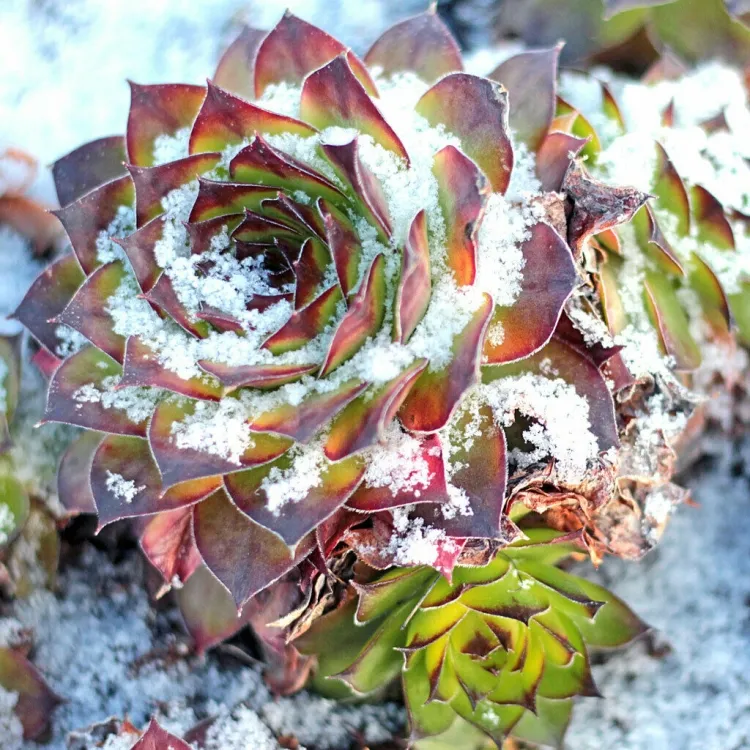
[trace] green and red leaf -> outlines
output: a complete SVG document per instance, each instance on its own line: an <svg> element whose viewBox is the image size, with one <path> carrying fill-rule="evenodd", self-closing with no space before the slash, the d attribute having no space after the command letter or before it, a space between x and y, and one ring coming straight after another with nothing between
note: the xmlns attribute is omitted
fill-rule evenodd
<svg viewBox="0 0 750 750"><path fill-rule="evenodd" d="M148 441L142 438L122 435L106 435L100 443L92 459L90 482L97 510L99 529L112 522L125 518L171 511L196 503L215 491L221 484L221 477L208 477L180 483L165 490L158 467L151 453Z"/></svg>
<svg viewBox="0 0 750 750"><path fill-rule="evenodd" d="M179 131L191 126L200 108L206 94L206 89L201 86L182 84L168 84L142 85L131 82L131 102L126 135L128 157L129 163L141 166L150 166L154 164L154 146L158 136L173 136Z"/></svg>
<svg viewBox="0 0 750 750"><path fill-rule="evenodd" d="M494 192L504 193L509 185L513 164L513 154L508 121L508 92L494 81L463 73L452 73L441 79L426 92L416 105L416 111L434 126L441 125L460 140L462 149L482 170L488 178Z"/></svg>
<svg viewBox="0 0 750 750"><path fill-rule="evenodd" d="M54 212L65 228L76 256L85 273L90 274L100 263L98 259L96 242L100 232L106 231L121 207L133 207L135 199L134 185L130 176L126 175L99 186L74 202Z"/></svg>
<svg viewBox="0 0 750 750"><path fill-rule="evenodd" d="M71 253L55 261L44 269L32 284L13 316L23 324L41 344L54 353L58 345L58 339L56 333L57 323L52 322L68 304L85 279L75 255Z"/></svg>
<svg viewBox="0 0 750 750"><path fill-rule="evenodd" d="M50 380L43 422L60 422L108 433L127 435L146 436L146 420L139 422L132 421L125 410L118 408L106 408L97 394L109 390L104 381L121 376L121 366L107 355L92 346L86 346L63 362Z"/></svg>
<svg viewBox="0 0 750 750"><path fill-rule="evenodd" d="M214 168L222 156L218 153L197 154L156 166L142 167L130 164L127 168L135 186L136 226L141 227L164 212L162 201L170 192L183 186Z"/></svg>
<svg viewBox="0 0 750 750"><path fill-rule="evenodd" d="M525 51L511 57L499 65L488 77L502 84L507 91L511 104L509 119L510 125L517 137L533 151L538 151L549 130L555 113L557 72L559 55L563 45L559 43L554 47L547 49Z"/></svg>
<svg viewBox="0 0 750 750"><path fill-rule="evenodd" d="M491 189L486 177L473 161L452 145L447 145L434 156L433 171L438 183L438 198L446 227L447 262L458 286L474 284L476 275L476 237L484 212L487 200Z"/></svg>
<svg viewBox="0 0 750 750"><path fill-rule="evenodd" d="M124 164L126 160L125 142L123 136L113 136L98 139L84 144L54 162L52 172L59 203L64 206L77 200L94 188L127 174Z"/></svg>
<svg viewBox="0 0 750 750"><path fill-rule="evenodd" d="M243 454L235 459L185 446L180 447L173 434L174 424L191 419L196 411L205 408L206 403L175 398L163 400L154 411L148 430L148 437L151 450L161 473L163 486L168 487L193 479L215 476L268 462L278 457L291 447L293 441L278 435L254 434Z"/></svg>
<svg viewBox="0 0 750 750"><path fill-rule="evenodd" d="M167 586L184 584L193 574L202 562L193 538L192 523L193 510L190 504L172 511L160 512L148 521L140 536L140 546L148 560L158 570ZM212 490L217 489L218 484Z"/></svg>
<svg viewBox="0 0 750 750"><path fill-rule="evenodd" d="M326 456L333 462L351 455L385 439L385 431L395 416L416 380L428 365L427 359L418 359L395 378L375 390L359 396L341 411L331 426L325 446Z"/></svg>
<svg viewBox="0 0 750 750"><path fill-rule="evenodd" d="M321 130L334 126L357 129L361 133L371 136L377 143L409 163L408 155L401 141L382 115L366 90L354 74L345 56L341 55L309 75L303 85L300 106L301 117L313 126Z"/></svg>
<svg viewBox="0 0 750 750"><path fill-rule="evenodd" d="M61 459L57 475L57 493L61 504L70 515L77 515L81 513L96 513L96 507L90 483L90 474L93 457L104 436L97 432L86 430L67 447Z"/></svg>
<svg viewBox="0 0 750 750"><path fill-rule="evenodd" d="M382 253L376 256L365 275L358 290L350 300L348 309L336 328L321 366L319 377L323 378L357 352L368 338L373 337L381 327L385 314L386 292L385 257Z"/></svg>
<svg viewBox="0 0 750 750"><path fill-rule="evenodd" d="M120 363L124 360L125 338L114 331L111 315L108 311L109 298L115 294L126 277L126 271L120 260L99 267L84 282L64 309L55 319L56 323L66 325L79 332L98 348Z"/></svg>
<svg viewBox="0 0 750 750"><path fill-rule="evenodd" d="M262 365L234 366L204 361L198 363L204 370L218 379L224 387L225 394L242 387L250 387L262 389L272 389L298 380L308 374L315 372L319 366L315 364L305 365L280 365L276 364Z"/></svg>
<svg viewBox="0 0 750 750"><path fill-rule="evenodd" d="M316 130L308 125L292 118L269 111L237 97L209 82L205 99L195 120L190 137L189 152L194 153L223 151L227 146L240 144L244 141L252 139L256 134L273 135L284 133L305 137L315 135Z"/></svg>
<svg viewBox="0 0 750 750"><path fill-rule="evenodd" d="M430 7L427 11L403 21L387 29L374 43L365 56L365 61L370 68L380 68L384 76L389 76L403 72L414 73L430 85L447 73L463 70L460 48L447 27L439 17L434 7Z"/></svg>
<svg viewBox="0 0 750 750"><path fill-rule="evenodd" d="M238 95L248 100L252 100L255 96L255 61L258 50L267 32L253 28L249 26L244 26L240 34L225 51L220 59L213 77L213 82L228 92Z"/></svg>
<svg viewBox="0 0 750 750"><path fill-rule="evenodd" d="M298 404L294 405L288 403L282 404L269 411L255 417L250 423L250 429L264 433L268 432L289 437L300 443L306 443L339 412L365 390L368 384L357 380L348 380L334 390L312 393Z"/></svg>
<svg viewBox="0 0 750 750"><path fill-rule="evenodd" d="M406 344L424 315L429 305L431 290L430 250L428 237L426 212L422 209L412 220L402 255L401 273L394 303L394 321L393 340L399 343Z"/></svg>
<svg viewBox="0 0 750 750"><path fill-rule="evenodd" d="M268 465L228 475L224 479L225 488L235 505L255 522L275 533L290 547L296 546L300 540L343 505L359 484L365 471L364 461L359 457L351 457L335 463L328 463L323 467L315 485L308 490L304 496L287 501L279 507L269 507L269 496L264 484L273 484L271 473L293 470L295 455L291 452Z"/></svg>
<svg viewBox="0 0 750 750"><path fill-rule="evenodd" d="M521 293L512 307L495 307L490 327L500 324L504 335L499 340L488 335L484 343L484 362L490 364L501 364L526 357L537 351L548 342L558 323L564 305L577 283L578 275L569 247L548 224L540 222L530 228L530 237L521 245L525 262L521 284Z"/></svg>
<svg viewBox="0 0 750 750"><path fill-rule="evenodd" d="M315 545L314 535L310 535L299 542L294 555L277 535L255 523L232 503L224 490L220 489L208 498L197 505L194 511L194 533L198 549L207 567L231 594L236 605L240 607L252 597L275 581L306 557Z"/></svg>
<svg viewBox="0 0 750 750"><path fill-rule="evenodd" d="M435 372L425 371L412 388L399 414L401 421L407 430L415 432L434 432L446 425L464 392L478 382L483 338L492 312L492 298L484 293L482 303L461 332L454 337L452 361L444 368Z"/></svg>
<svg viewBox="0 0 750 750"><path fill-rule="evenodd" d="M660 208L673 214L677 221L676 230L680 236L685 237L690 233L690 205L687 191L681 178L662 145L657 142L655 146L656 150L656 165L652 182L652 191L656 197Z"/></svg>
<svg viewBox="0 0 750 750"><path fill-rule="evenodd" d="M340 55L344 55L354 74L370 96L377 96L377 91L367 70L361 61L342 44L329 34L286 11L282 18L265 38L258 49L255 65L255 96L260 98L269 85L284 83L295 86L301 84L313 72Z"/></svg>

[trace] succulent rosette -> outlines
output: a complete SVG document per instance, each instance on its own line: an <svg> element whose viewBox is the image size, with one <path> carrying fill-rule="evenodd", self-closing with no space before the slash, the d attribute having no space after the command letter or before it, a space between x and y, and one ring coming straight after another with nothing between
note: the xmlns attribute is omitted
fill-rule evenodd
<svg viewBox="0 0 750 750"><path fill-rule="evenodd" d="M319 655L319 676L340 679L358 693L369 693L382 687L403 671L404 692L410 716L410 739L418 748L420 739L438 737L445 741L462 737L462 747L473 747L471 728L479 729L476 747L487 746L480 738L489 736L499 744L509 735L536 743L559 747L570 718L573 695L599 696L590 671L589 647L607 648L624 644L643 632L644 626L621 601L601 587L563 571L555 565L580 549L580 539L544 528L527 528L525 540L506 546L484 567L456 567L450 580L427 567L397 568L368 583L355 583L359 598L317 620L296 643L301 650Z"/></svg>
<svg viewBox="0 0 750 750"><path fill-rule="evenodd" d="M312 627L299 646L321 656L321 676L343 672L357 692L370 692L398 672L401 657L414 737L438 735L465 721L496 741L510 733L542 743L559 740L575 694L592 694L587 647L621 644L641 632L642 624L612 595L555 567L575 550L637 558L654 544L671 508L685 493L671 483L675 445L695 404L689 388L708 341L733 341L730 306L746 335L745 275L718 267L739 241L738 224L704 186L684 185L663 144L649 143L654 168L634 187L607 170L625 123L611 88L592 79L599 106L589 113L556 93L558 46L511 56L486 78L464 73L458 47L433 10L386 30L362 59L322 31L287 13L269 34L247 28L227 51L208 85L134 85L126 135L88 143L57 162L54 173L72 252L45 269L15 313L58 364L50 380L45 419L87 428L61 460L58 491L67 508L96 509L101 527L124 518L136 519L143 550L169 585L183 585L202 647L228 634L241 607L244 621L267 627L271 608L295 636ZM200 619L216 578L232 597L228 616ZM361 596L355 629L352 604L333 581L354 580ZM333 631L353 640L330 667L322 642L337 643Z"/></svg>

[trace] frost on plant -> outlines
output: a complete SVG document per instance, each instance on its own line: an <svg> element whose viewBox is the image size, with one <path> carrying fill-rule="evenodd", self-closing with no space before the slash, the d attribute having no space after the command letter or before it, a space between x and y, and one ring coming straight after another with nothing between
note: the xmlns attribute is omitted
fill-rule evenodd
<svg viewBox="0 0 750 750"><path fill-rule="evenodd" d="M54 166L71 252L43 271L16 313L58 365L50 379L45 419L87 429L61 461L60 498L71 508L75 491L90 492L101 526L140 516L141 546L168 586L178 585L185 615L201 649L229 635L291 581L294 595L280 618L288 639L269 637L276 658L310 669L288 640L320 658L319 678L337 675L364 694L401 673L415 737L438 736L464 721L500 742L508 733L542 743L560 740L574 695L593 694L587 647L622 644L642 631L641 622L615 597L555 567L574 552L638 558L654 544L683 491L671 483L676 445L700 396L702 352L735 339L730 310L744 342L748 336L744 225L703 185L683 183L669 146L670 122L645 146L625 135L625 120L610 87L585 77L586 106L557 95L557 47L511 56L486 78L464 72L457 45L433 10L387 30L362 59L322 31L287 13L269 34L247 29L225 54L209 85L133 85L126 135L85 145ZM233 601L225 619L201 617L200 604L217 580ZM619 180L635 149L647 156L648 173L633 186ZM352 647L327 655L339 632Z"/></svg>

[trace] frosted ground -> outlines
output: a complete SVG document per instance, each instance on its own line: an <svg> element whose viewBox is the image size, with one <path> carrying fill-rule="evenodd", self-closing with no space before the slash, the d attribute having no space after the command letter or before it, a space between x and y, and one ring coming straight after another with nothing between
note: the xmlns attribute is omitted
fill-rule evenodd
<svg viewBox="0 0 750 750"><path fill-rule="evenodd" d="M750 746L750 547L745 531L750 477L743 473L744 457L750 458L750 446L732 451L728 448L689 480L699 508L683 507L675 516L660 547L638 566L607 560L601 576L657 630L654 644L639 644L594 669L606 701L580 701L568 738L570 750L737 750ZM122 131L128 104L126 77L144 83L174 80L199 83L212 72L219 51L242 19L269 28L286 6L363 50L395 16L424 5L410 0L399 3L358 0L353 14L351 0L307 0L255 3L239 0L185 3L174 0L3 0L0 4L0 143L25 148L47 163L84 141ZM16 613L22 623L37 624L37 660L54 688L69 699L58 711L49 748L63 750L67 733L116 713L140 724L159 706L166 726L178 732L207 714L222 713L212 741L214 750L230 750L247 746L275 750L279 734L295 733L304 744L321 748L343 747L355 733L374 743L385 738L403 719L393 705L361 710L342 708L306 695L276 703L270 698L256 671L218 654L165 667L166 658L142 661L144 654L180 654L182 640L173 615L166 611L155 617L143 592L135 584L138 563L131 559L116 568L91 550L63 578L60 598L42 594ZM0 266L0 305L10 307L32 277L34 270L15 263ZM40 181L37 194L53 201L49 179ZM0 706L0 746L15 729L3 723ZM106 750L125 749L110 742ZM232 712L239 700L248 705Z"/></svg>

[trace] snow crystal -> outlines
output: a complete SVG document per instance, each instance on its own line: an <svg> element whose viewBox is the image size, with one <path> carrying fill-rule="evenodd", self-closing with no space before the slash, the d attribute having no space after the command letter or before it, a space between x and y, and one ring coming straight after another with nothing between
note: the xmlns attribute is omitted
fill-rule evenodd
<svg viewBox="0 0 750 750"><path fill-rule="evenodd" d="M62 358L66 358L77 352L89 343L85 336L78 331L66 325L62 324L55 327L55 336L58 340L58 344L55 348L55 354Z"/></svg>
<svg viewBox="0 0 750 750"><path fill-rule="evenodd" d="M322 475L327 463L322 443L318 442L308 446L295 446L288 455L292 462L291 466L285 469L274 466L261 483L261 489L266 493L266 506L269 511L277 515L289 503L295 503L305 499L310 491L316 487L320 487L323 481Z"/></svg>
<svg viewBox="0 0 750 750"><path fill-rule="evenodd" d="M384 440L367 450L367 467L362 481L366 486L376 488L387 487L394 496L400 492L411 492L416 499L420 498L421 491L429 486L432 477L419 440L401 430L396 423L392 423L389 427Z"/></svg>
<svg viewBox="0 0 750 750"><path fill-rule="evenodd" d="M160 165L180 159L184 158L188 156L188 148L191 129L187 127L179 130L172 135L166 134L159 134L154 141L153 152L154 166Z"/></svg>
<svg viewBox="0 0 750 750"><path fill-rule="evenodd" d="M122 248L112 240L122 238L132 233L135 229L135 212L130 206L119 206L116 214L106 229L100 231L96 240L97 259L102 265L118 260L122 260L126 257Z"/></svg>
<svg viewBox="0 0 750 750"><path fill-rule="evenodd" d="M161 389L142 387L117 387L120 381L119 376L110 376L103 379L100 388L91 383L85 384L73 393L73 400L80 404L87 403L99 403L106 409L112 409L124 411L130 420L137 423L145 421L152 413L162 393Z"/></svg>
<svg viewBox="0 0 750 750"><path fill-rule="evenodd" d="M437 560L441 549L447 549L456 543L447 537L444 531L426 524L422 518L409 518L410 506L392 509L394 530L386 550L388 554L393 556L395 565L433 565Z"/></svg>
<svg viewBox="0 0 750 750"><path fill-rule="evenodd" d="M145 485L137 486L133 480L127 480L120 474L107 470L105 483L108 490L116 497L123 500L127 504L131 504L137 495L147 488Z"/></svg>
<svg viewBox="0 0 750 750"><path fill-rule="evenodd" d="M582 480L599 451L596 437L591 430L588 401L577 393L574 386L558 378L554 379L536 374L526 373L522 375L503 378L478 387L470 398L483 400L491 406L495 419L499 425L506 427L514 423L517 413L535 420L523 433L524 440L534 447L527 452L516 447L512 452L512 458L522 468L549 457L554 459L556 471L562 482L573 483Z"/></svg>

